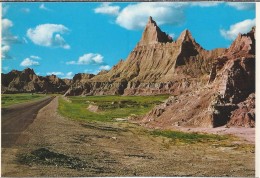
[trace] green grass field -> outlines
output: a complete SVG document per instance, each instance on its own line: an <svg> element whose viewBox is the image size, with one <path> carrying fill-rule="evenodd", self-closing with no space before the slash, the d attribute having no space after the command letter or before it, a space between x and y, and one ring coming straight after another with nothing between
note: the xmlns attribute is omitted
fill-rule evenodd
<svg viewBox="0 0 260 178"><path fill-rule="evenodd" d="M29 93L24 93L22 94L2 94L1 97L1 107L6 107L11 105L16 104L22 103L35 100L45 97L47 95L41 94L33 94L33 95Z"/></svg>
<svg viewBox="0 0 260 178"><path fill-rule="evenodd" d="M143 115L146 113L156 105L161 103L169 97L166 95L162 95L158 96L94 96L78 97L80 96L72 97L68 97L71 102L66 101L62 98L59 98L59 112L63 115L69 117L73 119L81 119L91 121L113 121L114 118L124 118L131 115ZM98 106L99 110L98 112L93 112L88 110L88 106L91 104L92 105Z"/></svg>

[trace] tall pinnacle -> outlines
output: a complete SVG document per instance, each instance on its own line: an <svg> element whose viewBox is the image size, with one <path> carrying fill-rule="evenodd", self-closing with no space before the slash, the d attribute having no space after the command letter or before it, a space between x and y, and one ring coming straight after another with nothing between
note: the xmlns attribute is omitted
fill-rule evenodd
<svg viewBox="0 0 260 178"><path fill-rule="evenodd" d="M149 23L155 23L155 24L157 23L153 20L151 16L149 16L147 25Z"/></svg>
<svg viewBox="0 0 260 178"><path fill-rule="evenodd" d="M156 23L152 18L151 16L150 16L147 23L144 31L142 35L142 37L139 43L137 44L140 46L153 44L160 43L172 42L173 41L171 37L164 32L163 33L159 27L158 27Z"/></svg>

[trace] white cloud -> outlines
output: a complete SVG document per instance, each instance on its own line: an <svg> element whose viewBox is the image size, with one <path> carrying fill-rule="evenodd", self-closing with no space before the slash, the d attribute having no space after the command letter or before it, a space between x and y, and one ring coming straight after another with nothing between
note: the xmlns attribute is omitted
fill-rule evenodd
<svg viewBox="0 0 260 178"><path fill-rule="evenodd" d="M65 74L61 72L47 72L47 75L51 75L62 76Z"/></svg>
<svg viewBox="0 0 260 178"><path fill-rule="evenodd" d="M102 64L103 62L103 58L104 58L101 54L95 53L97 54L92 53L88 53L86 54L82 55L84 56L79 57L78 61L72 61L66 62L67 65L76 64L80 65L89 64Z"/></svg>
<svg viewBox="0 0 260 178"><path fill-rule="evenodd" d="M224 2L211 1L211 2L204 1L206 2L191 2L188 4L192 6L207 7L212 7L220 5L220 4Z"/></svg>
<svg viewBox="0 0 260 178"><path fill-rule="evenodd" d="M255 27L255 19L248 19L237 23L230 26L229 30L227 30L221 29L220 32L223 37L230 40L234 40L240 32L241 34L249 32L254 25Z"/></svg>
<svg viewBox="0 0 260 178"><path fill-rule="evenodd" d="M66 73L66 75L62 78L65 78L72 79L74 75L73 76L73 72L70 72Z"/></svg>
<svg viewBox="0 0 260 178"><path fill-rule="evenodd" d="M39 62L31 60L30 58L26 58L21 62L20 66L27 67L32 66L39 65Z"/></svg>
<svg viewBox="0 0 260 178"><path fill-rule="evenodd" d="M30 58L38 60L40 59L42 59L38 56L31 55Z"/></svg>
<svg viewBox="0 0 260 178"><path fill-rule="evenodd" d="M6 33L9 28L13 26L13 24L11 20L4 18L6 19L2 19L2 33Z"/></svg>
<svg viewBox="0 0 260 178"><path fill-rule="evenodd" d="M62 72L58 72L60 71L56 72L48 72L45 74L50 75L54 75L59 76L63 78L68 78L69 79L73 78L74 74L73 76L73 72L69 72L65 74Z"/></svg>
<svg viewBox="0 0 260 178"><path fill-rule="evenodd" d="M185 14L184 12L187 7L200 7L202 8L219 6L225 2L213 1L210 2L144 2L131 4L125 7L120 11L120 8L117 6L112 6L108 3L106 4L102 4L99 8L94 9L96 13L110 14L117 15L116 20L115 20L118 25L129 30L143 29L147 22L148 16L152 16L159 25L167 24L174 25L179 25L185 22ZM239 10L250 10L255 9L255 3L235 3L231 2L226 4ZM114 13L113 11L114 8Z"/></svg>
<svg viewBox="0 0 260 178"><path fill-rule="evenodd" d="M116 19L116 23L122 27L123 27L130 30L137 29L142 29L146 25L148 17L152 16L158 24L159 25L164 24L168 24L177 25L182 24L185 18L184 9L184 8L187 4L183 3L179 3L173 2L175 3L155 2L151 2L147 3L144 2L140 3L129 5L122 10L119 14Z"/></svg>
<svg viewBox="0 0 260 178"><path fill-rule="evenodd" d="M8 45L2 45L1 48L1 58L4 59L8 59L12 57L8 55L10 54L8 54L10 50L10 46Z"/></svg>
<svg viewBox="0 0 260 178"><path fill-rule="evenodd" d="M228 5L235 8L235 9L240 10L255 10L255 3L249 3L235 2L228 2L227 5Z"/></svg>
<svg viewBox="0 0 260 178"><path fill-rule="evenodd" d="M105 2L106 3L102 3L100 6L93 10L96 12L94 13L98 13L112 15L118 15L119 13L120 7L118 6L110 6L111 3Z"/></svg>
<svg viewBox="0 0 260 178"><path fill-rule="evenodd" d="M2 42L1 46L2 52L1 58L4 59L13 58L7 53L10 51L12 43L13 44L23 43L22 42L18 36L13 35L10 30L11 27L13 27L13 22L10 20L5 18L1 20L2 33L2 37L1 42Z"/></svg>
<svg viewBox="0 0 260 178"><path fill-rule="evenodd" d="M50 9L45 6L46 5L42 3L41 5L40 3L39 9L49 11L52 9Z"/></svg>
<svg viewBox="0 0 260 178"><path fill-rule="evenodd" d="M108 70L112 68L108 65L102 65L98 68L101 70Z"/></svg>
<svg viewBox="0 0 260 178"><path fill-rule="evenodd" d="M2 48L2 53L6 53L9 52L10 48L10 46L6 45L4 46L2 46L1 50Z"/></svg>
<svg viewBox="0 0 260 178"><path fill-rule="evenodd" d="M27 30L27 36L33 43L41 46L52 47L60 47L66 49L70 49L70 46L66 43L64 39L61 35L62 34L69 32L69 29L63 25L59 24L42 24L37 26L33 29L31 28Z"/></svg>

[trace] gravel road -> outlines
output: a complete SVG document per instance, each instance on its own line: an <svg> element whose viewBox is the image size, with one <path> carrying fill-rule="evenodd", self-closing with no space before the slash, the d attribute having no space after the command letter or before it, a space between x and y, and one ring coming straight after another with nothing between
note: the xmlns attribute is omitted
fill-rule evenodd
<svg viewBox="0 0 260 178"><path fill-rule="evenodd" d="M18 138L25 129L33 122L36 117L37 114L40 109L48 104L55 97L45 97L45 98L38 100L34 102L30 102L26 103L18 104L5 108L2 109L1 124L2 147L4 147L4 148L13 146L16 142Z"/></svg>

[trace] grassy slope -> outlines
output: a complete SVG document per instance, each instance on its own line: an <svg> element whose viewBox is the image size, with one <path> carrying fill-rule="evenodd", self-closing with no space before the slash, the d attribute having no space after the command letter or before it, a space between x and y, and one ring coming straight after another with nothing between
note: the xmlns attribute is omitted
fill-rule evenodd
<svg viewBox="0 0 260 178"><path fill-rule="evenodd" d="M115 121L113 118L124 118L133 114L136 115L143 115L153 108L156 104L160 103L169 97L161 95L162 96L105 96L69 97L70 102L67 101L60 97L59 100L59 113L67 117L74 119L78 119L88 121L100 121L106 125ZM167 138L171 140L170 142L178 143L191 144L196 143L215 144L219 145L224 146L230 145L235 138L231 136L227 136L212 134L186 133L178 131L162 130L153 130L141 128L134 126L138 130L143 130L142 134L147 134L156 137L161 136ZM87 109L90 104L97 105L102 110L96 113L92 112ZM252 146L248 146L251 148Z"/></svg>
<svg viewBox="0 0 260 178"><path fill-rule="evenodd" d="M33 95L28 93L25 93L21 94L2 94L1 97L1 105L2 107L6 107L14 104L22 103L30 101L39 99L44 97L47 95L41 94L33 94Z"/></svg>
<svg viewBox="0 0 260 178"><path fill-rule="evenodd" d="M132 114L137 115L142 115L146 113L153 107L168 98L165 94L160 96L98 96L76 97L69 97L71 102L66 101L60 97L59 102L59 112L63 115L75 119L82 119L90 121L111 121L115 118L121 118L129 116ZM96 105L100 108L100 112L95 113L88 110L89 104Z"/></svg>

